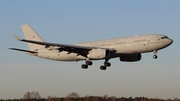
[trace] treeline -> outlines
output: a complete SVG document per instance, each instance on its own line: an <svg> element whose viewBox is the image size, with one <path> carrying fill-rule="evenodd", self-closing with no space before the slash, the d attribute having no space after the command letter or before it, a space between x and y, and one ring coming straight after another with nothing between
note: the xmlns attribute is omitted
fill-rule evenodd
<svg viewBox="0 0 180 101"><path fill-rule="evenodd" d="M40 94L37 92L26 92L28 93L24 94L24 97L20 99L1 99L0 101L180 101L180 99L176 98L172 99L167 99L151 98L143 97L139 97L131 98L133 97L126 98L124 97L118 98L115 96L110 96L110 97L106 94L103 96L90 96L80 97L78 94L78 93L73 92L69 94L65 97L60 98L55 96L56 97L49 96L46 98L41 98Z"/></svg>
<svg viewBox="0 0 180 101"><path fill-rule="evenodd" d="M105 98L97 96L91 96L87 97L73 98L46 98L48 99L43 98L39 99L9 99L5 100L1 99L0 101L180 101L180 99L175 98L173 99L165 99L167 100L163 99L153 98L148 99L150 98L141 97L137 97L133 98L132 97L126 98L125 97L117 98L111 97Z"/></svg>

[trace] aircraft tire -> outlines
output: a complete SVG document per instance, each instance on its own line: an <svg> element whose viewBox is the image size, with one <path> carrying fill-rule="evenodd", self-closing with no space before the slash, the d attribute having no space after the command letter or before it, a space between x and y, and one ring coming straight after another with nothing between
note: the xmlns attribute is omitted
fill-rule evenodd
<svg viewBox="0 0 180 101"><path fill-rule="evenodd" d="M109 67L111 66L111 63L107 62L106 63L105 61L104 66Z"/></svg>
<svg viewBox="0 0 180 101"><path fill-rule="evenodd" d="M87 69L88 67L88 65L84 64L83 63L81 67L83 68L81 69Z"/></svg>
<svg viewBox="0 0 180 101"><path fill-rule="evenodd" d="M100 66L101 71L102 70L106 70L106 66L102 66L104 65Z"/></svg>
<svg viewBox="0 0 180 101"><path fill-rule="evenodd" d="M86 61L86 65L90 65L90 66L94 63L91 61Z"/></svg>
<svg viewBox="0 0 180 101"><path fill-rule="evenodd" d="M156 59L159 57L157 55L153 55L153 58Z"/></svg>

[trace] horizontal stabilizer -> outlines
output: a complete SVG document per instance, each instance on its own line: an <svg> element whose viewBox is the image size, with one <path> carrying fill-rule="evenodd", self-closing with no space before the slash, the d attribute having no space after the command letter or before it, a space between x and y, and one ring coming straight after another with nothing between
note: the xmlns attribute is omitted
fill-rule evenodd
<svg viewBox="0 0 180 101"><path fill-rule="evenodd" d="M15 38L20 41L22 40L24 40L16 35L14 35Z"/></svg>
<svg viewBox="0 0 180 101"><path fill-rule="evenodd" d="M10 48L8 49L19 51L31 53L38 53L38 52L26 50L14 48Z"/></svg>

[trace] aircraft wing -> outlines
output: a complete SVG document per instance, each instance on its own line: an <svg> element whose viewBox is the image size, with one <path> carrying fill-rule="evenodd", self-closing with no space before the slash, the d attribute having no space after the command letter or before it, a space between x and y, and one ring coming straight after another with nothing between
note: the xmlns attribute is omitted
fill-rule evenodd
<svg viewBox="0 0 180 101"><path fill-rule="evenodd" d="M89 51L93 49L108 49L110 51L114 51L116 50L105 48L96 47L86 46L74 45L60 44L55 43L43 42L36 41L23 39L15 35L14 37L18 40L24 42L26 42L36 44L43 45L46 47L44 48L51 49L55 49L61 51L66 51L70 53L77 53L78 55L82 55L86 57Z"/></svg>

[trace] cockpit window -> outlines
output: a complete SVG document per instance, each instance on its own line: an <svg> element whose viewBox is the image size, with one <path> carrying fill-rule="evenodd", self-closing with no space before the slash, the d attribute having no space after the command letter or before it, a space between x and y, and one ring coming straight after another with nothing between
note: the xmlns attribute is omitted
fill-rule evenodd
<svg viewBox="0 0 180 101"><path fill-rule="evenodd" d="M168 39L168 37L166 36L162 37L160 38L162 39Z"/></svg>

